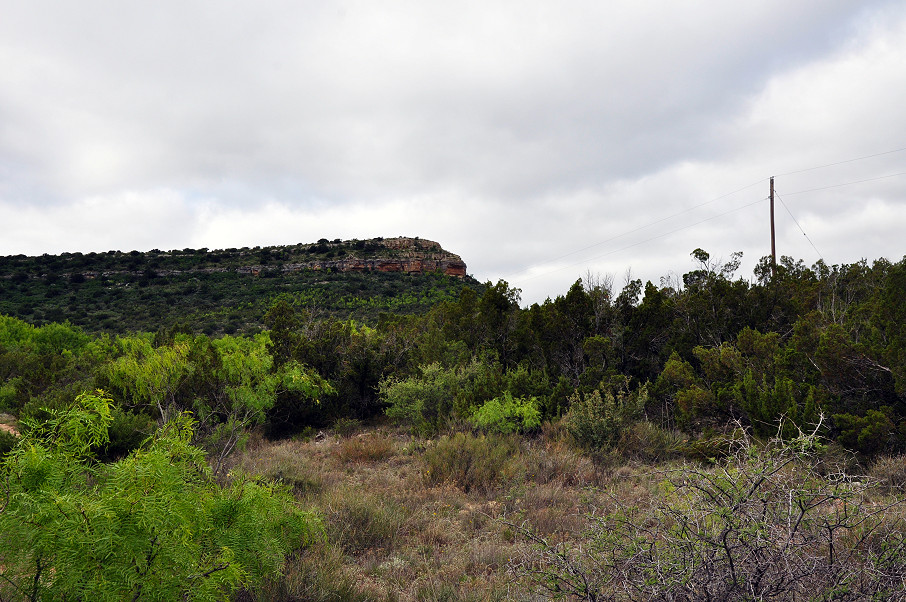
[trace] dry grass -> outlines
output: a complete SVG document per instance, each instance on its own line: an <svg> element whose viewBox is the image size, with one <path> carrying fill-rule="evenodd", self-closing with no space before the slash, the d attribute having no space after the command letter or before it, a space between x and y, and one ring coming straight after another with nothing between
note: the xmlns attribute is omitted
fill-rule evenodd
<svg viewBox="0 0 906 602"><path fill-rule="evenodd" d="M517 436L487 435L474 435L470 433L457 433L452 436L443 436L424 452L425 476L425 483L430 486L446 483L452 483L467 493L475 491L486 495L490 495L513 480L518 473L519 464L517 453L519 442Z"/></svg>
<svg viewBox="0 0 906 602"><path fill-rule="evenodd" d="M906 456L902 455L895 456L883 456L876 459L872 465L869 472L869 476L876 479L881 489L886 493L897 493L902 494L906 489Z"/></svg>
<svg viewBox="0 0 906 602"><path fill-rule="evenodd" d="M396 443L393 438L382 432L364 433L344 439L334 448L334 453L339 460L344 463L356 462L361 463L382 461L391 456L396 450Z"/></svg>
<svg viewBox="0 0 906 602"><path fill-rule="evenodd" d="M414 439L402 431L379 429L356 432L344 438L327 437L320 440L263 442L236 457L233 468L280 480L294 488L300 503L321 513L328 528L328 543L300 552L289 561L283 578L258 594L259 600L447 601L538 600L527 584L516 580L508 567L513 559L523 555L526 545L502 519L530 523L540 532L560 540L578 539L586 527L586 513L608 504L613 495L628 495L636 500L655 490L639 470L598 470L588 458L576 453L558 431L551 430L536 439L458 434L431 441Z"/></svg>
<svg viewBox="0 0 906 602"><path fill-rule="evenodd" d="M322 463L309 445L295 441L282 441L271 444L261 443L234 460L232 469L245 471L289 486L298 496L315 494L334 484L339 477Z"/></svg>
<svg viewBox="0 0 906 602"><path fill-rule="evenodd" d="M340 488L331 492L321 500L321 509L327 520L329 540L339 547L347 554L353 556L361 556L367 554L383 557L392 552L400 534L403 524L407 518L407 511L390 497L362 491L355 485Z"/></svg>

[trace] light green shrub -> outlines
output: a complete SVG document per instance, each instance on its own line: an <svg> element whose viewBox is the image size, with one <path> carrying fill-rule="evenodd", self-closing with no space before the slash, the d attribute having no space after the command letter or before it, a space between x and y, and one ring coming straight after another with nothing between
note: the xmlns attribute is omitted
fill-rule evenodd
<svg viewBox="0 0 906 602"><path fill-rule="evenodd" d="M514 399L510 387L518 391L540 387L536 381L543 382L543 373L534 374L522 368L504 374L502 367L495 358L475 358L467 364L448 368L438 363L427 364L420 367L421 374L403 379L390 377L382 381L379 386L379 394L383 402L387 405L386 414L397 421L410 424L417 433L428 436L436 434L450 420L470 419L477 411L487 412L492 410L480 410L484 405L495 398L503 406L512 405L504 399ZM532 399L517 400L515 412L529 422L523 428L536 428L534 412L529 408L538 404Z"/></svg>
<svg viewBox="0 0 906 602"><path fill-rule="evenodd" d="M236 476L224 487L214 480L202 451L191 445L192 423L185 414L164 425L143 447L113 464L97 464L92 454L108 442L108 428L112 420L110 400L100 395L81 395L71 409L52 412L49 421L32 424L13 450L0 464L0 479L8 487L0 515L0 599L48 600L85 599L104 601L137 599L226 600L239 587L254 588L279 572L287 553L320 536L320 522L313 516L298 510L285 489Z"/></svg>
<svg viewBox="0 0 906 602"><path fill-rule="evenodd" d="M503 433L524 432L539 428L541 423L541 415L536 398L514 398L508 391L501 396L486 402L472 413L470 420L477 428L492 432Z"/></svg>
<svg viewBox="0 0 906 602"><path fill-rule="evenodd" d="M443 421L450 416L453 406L453 400L456 389L457 377L455 370L444 369L437 362L421 367L422 375L405 379L388 378L382 381L379 386L379 394L387 405L386 414L397 421L409 423L419 433L430 435L439 429Z"/></svg>

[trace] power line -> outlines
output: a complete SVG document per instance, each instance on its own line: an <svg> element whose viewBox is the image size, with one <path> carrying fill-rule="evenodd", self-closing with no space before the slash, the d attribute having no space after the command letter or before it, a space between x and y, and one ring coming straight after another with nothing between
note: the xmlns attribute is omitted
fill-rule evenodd
<svg viewBox="0 0 906 602"><path fill-rule="evenodd" d="M604 240L549 260L540 266L551 265L561 260L595 248L675 218L763 183L769 179L765 178L756 182L667 216L647 223ZM766 199L760 200L705 219L642 241L625 246L579 262L574 262L558 268L517 280L525 281L561 271L588 261L599 259L640 245L749 207ZM792 175L906 151L906 146L886 151L778 174L778 176ZM787 193L786 196L790 196L905 175L906 171L883 176ZM823 259L823 257L781 198L781 203L818 255ZM506 277L507 281L532 269L527 268Z"/></svg>
<svg viewBox="0 0 906 602"><path fill-rule="evenodd" d="M775 194L782 204L791 218L800 230L806 239L822 260L824 259L822 255L813 242L793 215L788 207L783 200L779 194L775 189Z"/></svg>
<svg viewBox="0 0 906 602"><path fill-rule="evenodd" d="M906 147L896 149L873 154L859 157L836 162L802 169L779 174L775 176L782 176L796 174L819 169L858 161L885 155L906 151Z"/></svg>
<svg viewBox="0 0 906 602"><path fill-rule="evenodd" d="M878 180L900 176L906 175L906 171L892 174L860 180L847 182L828 186L802 190L790 193L786 193L787 196L792 196L805 193L829 189Z"/></svg>
<svg viewBox="0 0 906 602"><path fill-rule="evenodd" d="M661 234L650 238L609 252L601 255L589 258L589 260L599 259L618 252L676 233L707 222L753 206L763 202L768 199L765 197L750 203L710 217L698 221L687 225Z"/></svg>

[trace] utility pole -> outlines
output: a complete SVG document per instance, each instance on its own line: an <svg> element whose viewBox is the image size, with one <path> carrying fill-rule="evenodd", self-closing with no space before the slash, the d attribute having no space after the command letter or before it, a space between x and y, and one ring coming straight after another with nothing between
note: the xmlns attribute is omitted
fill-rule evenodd
<svg viewBox="0 0 906 602"><path fill-rule="evenodd" d="M772 279L775 275L776 271L776 256L775 235L774 212L774 177L770 176L770 216L771 238L771 255L772 261L771 265L772 273Z"/></svg>

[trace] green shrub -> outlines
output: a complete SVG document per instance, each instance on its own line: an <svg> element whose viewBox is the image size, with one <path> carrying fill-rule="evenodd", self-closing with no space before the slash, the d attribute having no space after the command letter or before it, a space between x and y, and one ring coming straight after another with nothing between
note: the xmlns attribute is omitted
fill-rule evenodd
<svg viewBox="0 0 906 602"><path fill-rule="evenodd" d="M363 423L359 419L343 416L338 418L333 422L332 427L335 434L341 437L349 437L357 431L361 429Z"/></svg>
<svg viewBox="0 0 906 602"><path fill-rule="evenodd" d="M476 427L491 432L503 433L524 432L539 428L541 423L541 415L536 398L514 398L509 392L505 392L503 396L488 401L472 413L470 420Z"/></svg>
<svg viewBox="0 0 906 602"><path fill-rule="evenodd" d="M140 446L151 434L156 427L155 421L149 415L115 407L111 411L111 423L108 430L109 440L103 452L104 459L117 459L125 456Z"/></svg>
<svg viewBox="0 0 906 602"><path fill-rule="evenodd" d="M603 385L587 395L577 391L570 397L570 409L565 418L567 430L581 448L591 451L598 451L610 449L618 442L623 430L628 428L641 416L648 398L647 385L643 385L633 392L629 392L627 379L614 388Z"/></svg>
<svg viewBox="0 0 906 602"><path fill-rule="evenodd" d="M4 456L16 446L18 439L19 438L3 429L0 429L0 459Z"/></svg>
<svg viewBox="0 0 906 602"><path fill-rule="evenodd" d="M850 449L868 455L873 455L889 448L896 433L896 427L892 419L893 411L889 406L881 406L880 410L868 409L863 417L850 414L833 414L833 420L840 433L837 439L841 444Z"/></svg>
<svg viewBox="0 0 906 602"><path fill-rule="evenodd" d="M3 412L12 410L14 411L18 409L19 404L17 400L18 395L17 386L21 380L20 376L15 378L11 378L1 384L0 385L0 412Z"/></svg>
<svg viewBox="0 0 906 602"><path fill-rule="evenodd" d="M518 378L510 379L510 373L505 373L495 354L491 353L484 353L467 364L459 367L455 370L457 378L453 412L456 418L467 418L474 410L485 402L499 396L506 390L514 391L510 387L510 381L518 382Z"/></svg>
<svg viewBox="0 0 906 602"><path fill-rule="evenodd" d="M777 431L778 426L783 429L783 437L795 437L798 425L814 424L818 419L814 386L798 385L789 377L777 376L772 383L764 377L760 380L754 377L752 371L748 370L732 387L734 397L738 400L740 406L746 413L757 434L768 437Z"/></svg>
<svg viewBox="0 0 906 602"><path fill-rule="evenodd" d="M523 428L535 428L532 407L540 410L536 401L527 392L543 391L547 379L542 372L531 372L522 367L505 373L500 363L492 355L474 359L466 365L447 368L436 362L419 367L422 374L405 379L389 378L380 383L379 391L382 401L388 405L386 412L392 419L412 425L415 432L429 436L437 433L448 421L473 417L477 411L483 414L496 411L493 404L487 409L480 409L491 400L496 400L502 406L510 406L506 411L515 411L520 418L528 422ZM505 400L519 398L513 403Z"/></svg>
<svg viewBox="0 0 906 602"><path fill-rule="evenodd" d="M435 362L421 367L421 375L405 379L387 378L379 384L379 394L387 405L386 414L395 420L411 424L416 432L427 435L434 434L451 415L453 407L453 401L457 385L457 376L455 370L445 369Z"/></svg>

